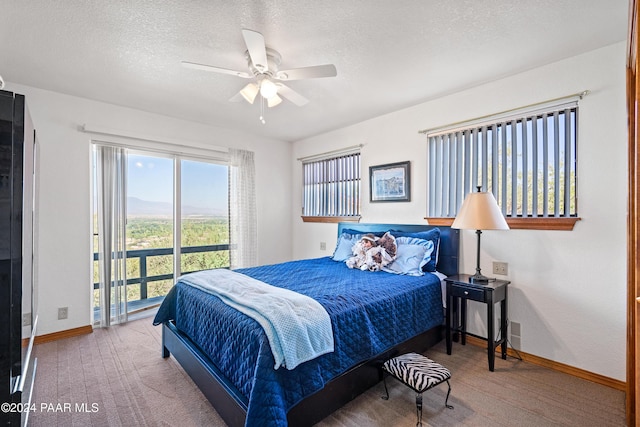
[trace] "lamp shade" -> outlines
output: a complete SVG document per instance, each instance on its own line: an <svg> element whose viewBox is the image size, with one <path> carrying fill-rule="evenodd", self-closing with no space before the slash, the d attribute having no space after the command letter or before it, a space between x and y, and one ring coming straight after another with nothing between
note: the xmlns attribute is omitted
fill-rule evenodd
<svg viewBox="0 0 640 427"><path fill-rule="evenodd" d="M466 196L460 209L451 227L455 229L495 230L503 230L510 229L492 193L488 192L472 192Z"/></svg>
<svg viewBox="0 0 640 427"><path fill-rule="evenodd" d="M259 91L259 88L257 84L253 83L248 83L240 92L240 93L244 98L246 100L252 105Z"/></svg>
<svg viewBox="0 0 640 427"><path fill-rule="evenodd" d="M265 77L260 83L260 95L266 99L269 99L274 96L276 96L278 88L277 87L270 79Z"/></svg>
<svg viewBox="0 0 640 427"><path fill-rule="evenodd" d="M282 102L282 98L280 98L277 94L267 99L267 104L269 108L274 107L278 105Z"/></svg>

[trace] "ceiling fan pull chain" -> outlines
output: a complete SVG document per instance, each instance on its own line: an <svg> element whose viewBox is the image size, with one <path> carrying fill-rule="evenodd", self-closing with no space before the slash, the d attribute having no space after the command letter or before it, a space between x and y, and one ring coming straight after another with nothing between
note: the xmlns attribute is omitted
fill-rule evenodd
<svg viewBox="0 0 640 427"><path fill-rule="evenodd" d="M266 122L264 118L264 97L260 96L261 100L261 114L259 118L262 124L266 124Z"/></svg>

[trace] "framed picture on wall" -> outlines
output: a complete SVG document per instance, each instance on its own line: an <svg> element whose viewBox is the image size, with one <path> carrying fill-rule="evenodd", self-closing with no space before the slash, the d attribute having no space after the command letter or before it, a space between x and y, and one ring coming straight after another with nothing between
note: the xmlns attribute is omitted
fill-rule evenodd
<svg viewBox="0 0 640 427"><path fill-rule="evenodd" d="M369 167L370 181L370 202L405 202L410 201L410 161L401 162Z"/></svg>

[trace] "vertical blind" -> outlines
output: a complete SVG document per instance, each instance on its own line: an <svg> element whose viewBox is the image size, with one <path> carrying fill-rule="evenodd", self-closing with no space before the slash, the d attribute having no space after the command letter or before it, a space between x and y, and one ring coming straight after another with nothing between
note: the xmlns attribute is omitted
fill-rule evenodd
<svg viewBox="0 0 640 427"><path fill-rule="evenodd" d="M303 162L303 216L334 216L347 217L360 215L360 152L313 161Z"/></svg>
<svg viewBox="0 0 640 427"><path fill-rule="evenodd" d="M521 117L515 117L465 128L428 134L429 178L428 217L455 217L465 196L479 187L484 191L491 191L506 217L568 217L577 215L576 188L577 101L541 113L537 112Z"/></svg>

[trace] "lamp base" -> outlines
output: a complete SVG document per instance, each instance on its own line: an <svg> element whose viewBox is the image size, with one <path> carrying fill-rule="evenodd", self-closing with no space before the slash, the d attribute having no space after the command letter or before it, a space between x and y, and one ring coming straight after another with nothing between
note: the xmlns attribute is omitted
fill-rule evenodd
<svg viewBox="0 0 640 427"><path fill-rule="evenodd" d="M487 277L479 273L477 273L474 275L469 277L469 282L472 283L476 283L481 284L495 281L497 279Z"/></svg>

